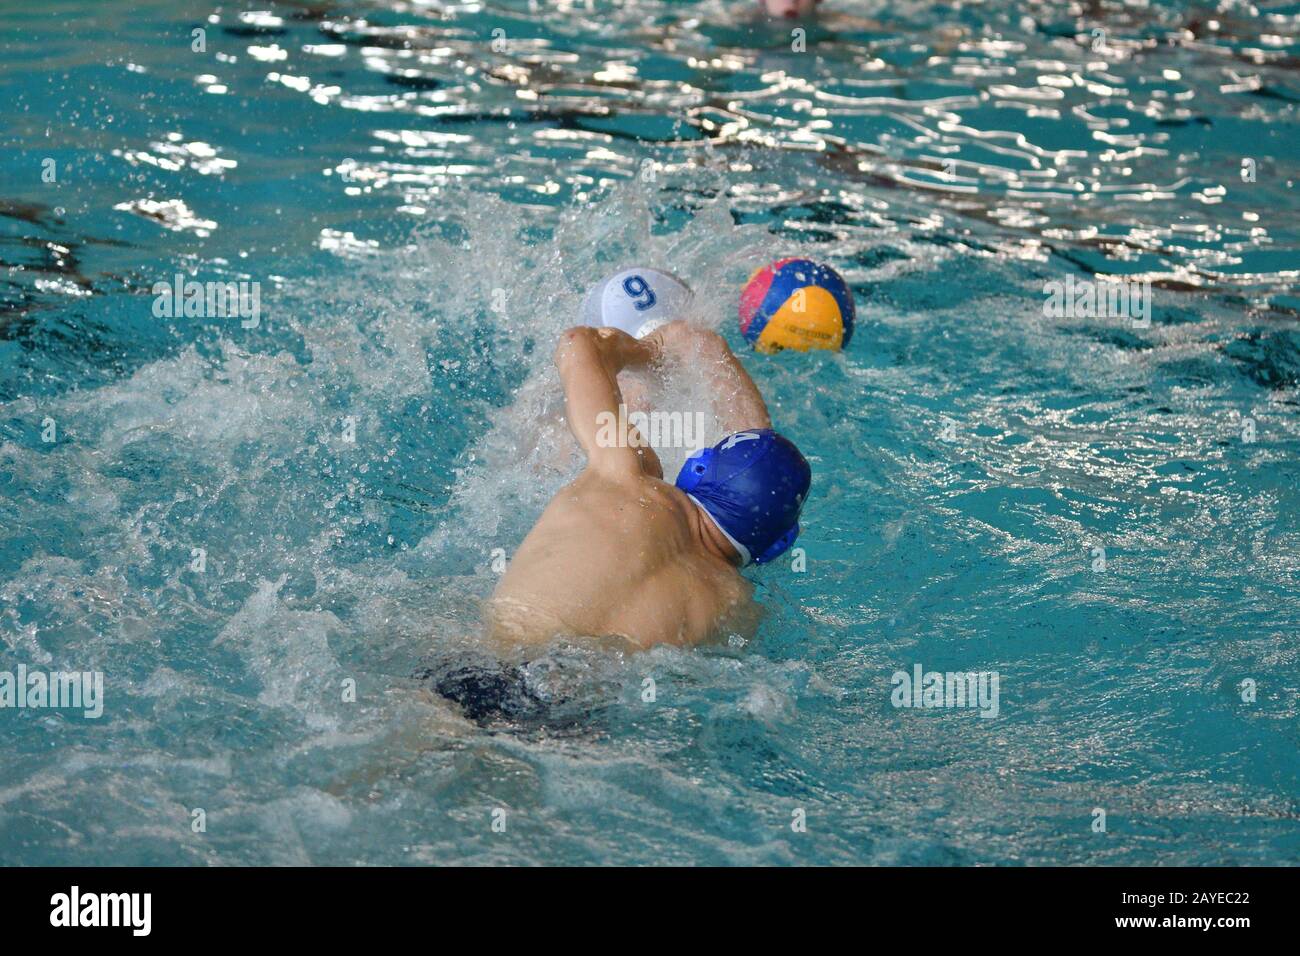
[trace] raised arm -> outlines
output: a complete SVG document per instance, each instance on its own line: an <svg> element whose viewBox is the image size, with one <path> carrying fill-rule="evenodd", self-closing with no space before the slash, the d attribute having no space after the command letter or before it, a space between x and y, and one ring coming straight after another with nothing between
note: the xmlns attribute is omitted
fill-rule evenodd
<svg viewBox="0 0 1300 956"><path fill-rule="evenodd" d="M620 330L609 328L574 327L564 331L553 358L561 377L566 399L566 417L570 429L588 457L589 466L614 476L648 474L662 478L662 471L658 458L636 428L627 424L627 413L619 414L623 400L616 377L623 368L647 364L659 357L656 345L648 340L638 341Z"/></svg>
<svg viewBox="0 0 1300 956"><path fill-rule="evenodd" d="M711 383L715 413L724 432L729 434L750 429L771 428L770 414L760 392L747 372L719 334L678 320L661 327L643 340L666 359L684 363L706 375Z"/></svg>

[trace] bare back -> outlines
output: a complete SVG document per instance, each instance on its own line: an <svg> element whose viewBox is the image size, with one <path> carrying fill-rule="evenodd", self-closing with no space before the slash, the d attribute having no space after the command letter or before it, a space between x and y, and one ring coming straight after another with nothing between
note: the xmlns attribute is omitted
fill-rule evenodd
<svg viewBox="0 0 1300 956"><path fill-rule="evenodd" d="M489 619L495 637L517 643L544 641L558 633L594 636L618 636L644 648L658 643L691 644L706 640L736 618L746 618L753 590L733 566L698 546L692 525L694 505L677 488L649 475L615 479L590 468L558 492L516 552L489 603Z"/></svg>

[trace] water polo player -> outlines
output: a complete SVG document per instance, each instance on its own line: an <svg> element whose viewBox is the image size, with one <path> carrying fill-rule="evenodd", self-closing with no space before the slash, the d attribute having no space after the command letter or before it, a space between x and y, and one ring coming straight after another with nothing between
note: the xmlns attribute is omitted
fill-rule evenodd
<svg viewBox="0 0 1300 956"><path fill-rule="evenodd" d="M618 638L642 649L659 643L694 644L730 628L750 629L755 618L751 585L738 573L745 565L773 560L790 548L799 532L798 519L811 482L810 467L793 443L772 430L768 410L756 386L720 336L676 319L638 339L613 326L571 328L563 334L554 355L565 393L567 423L588 461L578 477L556 494L515 554L486 608L492 637L514 645L534 645L562 635ZM623 401L617 375L627 368L656 369L665 359L688 363L706 375L715 394L727 397L726 439L689 457L672 485L664 481L659 459L635 428L617 413ZM623 431L611 440L606 426L613 419Z"/></svg>

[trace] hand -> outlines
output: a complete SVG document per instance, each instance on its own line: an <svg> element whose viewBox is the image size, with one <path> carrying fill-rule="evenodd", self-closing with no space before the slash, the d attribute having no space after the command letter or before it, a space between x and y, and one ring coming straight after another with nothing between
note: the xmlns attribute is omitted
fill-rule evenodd
<svg viewBox="0 0 1300 956"><path fill-rule="evenodd" d="M657 359L659 353L653 347L635 339L618 329L601 327L576 326L568 329L561 335L555 353L555 364L560 367L579 354L587 353L613 376L626 367L646 364Z"/></svg>
<svg viewBox="0 0 1300 956"><path fill-rule="evenodd" d="M649 341L649 336L645 339L639 340L618 329L612 328L598 328L596 332L597 343L606 366L616 373L629 366L642 366L657 361L659 357L659 349Z"/></svg>

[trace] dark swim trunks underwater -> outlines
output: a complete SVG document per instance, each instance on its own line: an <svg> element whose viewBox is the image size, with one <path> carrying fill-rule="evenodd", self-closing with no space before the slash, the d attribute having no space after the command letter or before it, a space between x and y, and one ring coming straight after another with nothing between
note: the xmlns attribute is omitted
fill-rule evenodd
<svg viewBox="0 0 1300 956"><path fill-rule="evenodd" d="M436 661L420 668L413 676L430 687L434 692L459 706L467 718L483 725L506 721L518 724L559 726L575 723L591 715L586 707L575 713L570 702L539 691L529 677L529 664L515 665L485 656L474 655Z"/></svg>

